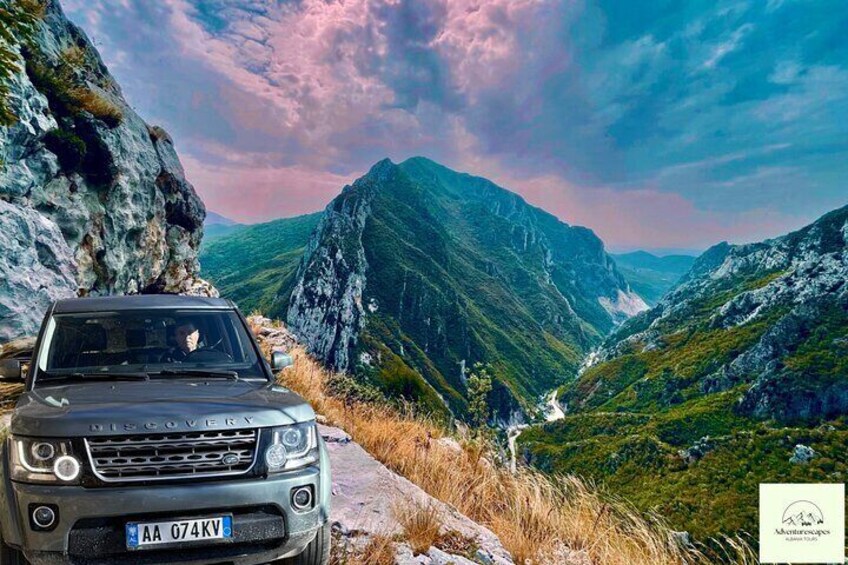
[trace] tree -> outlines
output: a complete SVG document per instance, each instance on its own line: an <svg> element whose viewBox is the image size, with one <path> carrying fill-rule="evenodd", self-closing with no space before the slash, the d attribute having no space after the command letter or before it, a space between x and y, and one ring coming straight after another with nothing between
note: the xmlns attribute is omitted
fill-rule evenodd
<svg viewBox="0 0 848 565"><path fill-rule="evenodd" d="M488 371L488 367L480 363L475 363L472 371L467 380L468 398L468 404L471 423L478 431L486 427L490 416L490 409L488 400L488 396L492 389L492 378Z"/></svg>

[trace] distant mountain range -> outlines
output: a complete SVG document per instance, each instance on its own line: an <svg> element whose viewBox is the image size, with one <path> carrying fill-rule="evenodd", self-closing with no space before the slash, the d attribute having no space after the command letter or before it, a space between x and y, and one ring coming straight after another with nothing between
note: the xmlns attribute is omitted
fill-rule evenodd
<svg viewBox="0 0 848 565"><path fill-rule="evenodd" d="M310 237L321 217L320 213L251 225L233 224L224 227L232 228L229 232L210 239L206 235L201 250L200 258L203 274L212 280L222 295L234 300L245 313L257 311L285 318L285 312L281 311L278 296L293 288L295 274Z"/></svg>
<svg viewBox="0 0 848 565"><path fill-rule="evenodd" d="M650 305L655 305L664 294L676 284L679 280L690 268L695 260L694 256L677 254L673 255L658 256L644 251L636 251L629 253L612 255L620 271L636 293L640 296Z"/></svg>
<svg viewBox="0 0 848 565"><path fill-rule="evenodd" d="M237 222L212 211L208 211L203 226L204 231L203 244L205 245L212 241L221 237L241 230L245 225Z"/></svg>
<svg viewBox="0 0 848 565"><path fill-rule="evenodd" d="M434 409L465 413L466 375L475 362L489 363L496 378L492 400L500 421L519 419L534 408L541 394L572 378L584 355L618 323L648 306L633 292L591 229L570 226L483 178L458 173L421 157L397 165L383 160L334 199L322 214L249 227L207 245L201 258L204 274L248 309L255 307L283 318L314 354L336 369L353 372L397 395L420 401Z"/></svg>
<svg viewBox="0 0 848 565"><path fill-rule="evenodd" d="M721 532L756 531L757 485L761 482L841 482L848 471L848 424L848 244L848 211L847 207L831 212L805 228L776 239L745 245L717 244L698 258L684 278L653 308L629 320L608 337L577 380L561 388L560 401L569 412L564 420L527 431L519 439L528 460L541 468L557 472L575 472L605 482L643 508L654 510L701 538ZM812 448L816 454L809 463L792 463L793 451L799 443Z"/></svg>

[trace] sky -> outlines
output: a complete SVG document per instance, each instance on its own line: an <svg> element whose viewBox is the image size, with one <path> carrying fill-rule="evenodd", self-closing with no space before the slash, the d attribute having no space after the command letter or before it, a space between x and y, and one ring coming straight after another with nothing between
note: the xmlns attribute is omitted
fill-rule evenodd
<svg viewBox="0 0 848 565"><path fill-rule="evenodd" d="M450 167L489 178L566 221L591 228L613 249L703 249L719 241L744 242L780 235L848 202L848 4L842 0L635 1L539 0L63 0L67 15L87 32L138 114L171 132L188 177L211 210L238 221L251 223L320 210L347 184L385 156L397 162L422 154Z"/></svg>

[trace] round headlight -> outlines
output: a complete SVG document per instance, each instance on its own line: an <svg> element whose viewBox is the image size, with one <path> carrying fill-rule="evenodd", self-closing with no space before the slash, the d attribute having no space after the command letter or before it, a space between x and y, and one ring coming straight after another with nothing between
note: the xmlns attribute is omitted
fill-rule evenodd
<svg viewBox="0 0 848 565"><path fill-rule="evenodd" d="M52 459L55 454L55 448L51 443L43 442L32 443L30 450L33 457L36 461L43 462Z"/></svg>
<svg viewBox="0 0 848 565"><path fill-rule="evenodd" d="M63 481L69 482L74 480L79 476L81 467L79 461L73 457L68 455L64 455L55 460L53 471L56 477Z"/></svg>
<svg viewBox="0 0 848 565"><path fill-rule="evenodd" d="M296 428L291 428L284 431L282 435L282 444L289 448L295 448L299 446L302 440L303 434L301 430Z"/></svg>
<svg viewBox="0 0 848 565"><path fill-rule="evenodd" d="M285 447L279 444L273 444L268 447L265 453L265 461L269 469L277 469L281 468L286 464L287 458L287 453Z"/></svg>

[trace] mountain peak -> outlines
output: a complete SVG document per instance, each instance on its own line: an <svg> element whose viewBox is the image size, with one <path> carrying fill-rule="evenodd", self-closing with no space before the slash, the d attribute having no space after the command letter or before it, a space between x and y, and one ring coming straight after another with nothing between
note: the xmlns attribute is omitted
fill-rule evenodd
<svg viewBox="0 0 848 565"><path fill-rule="evenodd" d="M373 165L365 176L375 180L385 180L389 178L394 171L399 167L388 158L384 158Z"/></svg>
<svg viewBox="0 0 848 565"><path fill-rule="evenodd" d="M423 157L413 157L398 165L384 158L330 203L312 236L284 302L289 326L317 357L338 370L367 375L389 387L400 387L408 400L419 400L437 412L465 413L466 369L478 361L503 368L494 385L498 417L502 423L520 418L537 397L576 373L581 356L618 322L645 306L629 287L592 231L570 226L484 178L459 173ZM514 347L515 343L544 345Z"/></svg>

